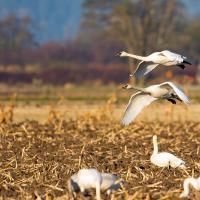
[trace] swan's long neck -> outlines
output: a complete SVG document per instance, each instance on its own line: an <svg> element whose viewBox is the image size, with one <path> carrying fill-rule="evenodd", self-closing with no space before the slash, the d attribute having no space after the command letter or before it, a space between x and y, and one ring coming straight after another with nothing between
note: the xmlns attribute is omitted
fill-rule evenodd
<svg viewBox="0 0 200 200"><path fill-rule="evenodd" d="M188 196L189 192L189 185L192 184L193 185L194 178L193 180L193 178L189 178L185 180L184 183L183 187L184 189L183 194L184 192L184 196Z"/></svg>
<svg viewBox="0 0 200 200"><path fill-rule="evenodd" d="M155 137L153 137L153 155L159 154L158 153L158 149L157 138Z"/></svg>
<svg viewBox="0 0 200 200"><path fill-rule="evenodd" d="M133 86L131 86L131 88L136 90L139 91L144 92L146 91L142 88L137 87Z"/></svg>
<svg viewBox="0 0 200 200"><path fill-rule="evenodd" d="M132 54L128 53L126 53L126 56L129 57L135 58L135 59L143 61L149 61L148 57L145 57Z"/></svg>

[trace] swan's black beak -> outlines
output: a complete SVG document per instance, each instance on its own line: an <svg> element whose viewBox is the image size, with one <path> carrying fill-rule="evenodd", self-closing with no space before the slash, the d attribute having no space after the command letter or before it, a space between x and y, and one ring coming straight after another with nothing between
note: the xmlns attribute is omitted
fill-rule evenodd
<svg viewBox="0 0 200 200"><path fill-rule="evenodd" d="M127 89L127 85L128 87L127 83L126 85L124 85L123 84L122 89Z"/></svg>
<svg viewBox="0 0 200 200"><path fill-rule="evenodd" d="M116 56L121 56L121 52L119 52L114 55Z"/></svg>

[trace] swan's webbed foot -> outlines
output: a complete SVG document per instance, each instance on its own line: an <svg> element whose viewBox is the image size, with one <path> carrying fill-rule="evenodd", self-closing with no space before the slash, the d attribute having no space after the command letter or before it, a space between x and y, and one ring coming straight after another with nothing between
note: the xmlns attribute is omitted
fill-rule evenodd
<svg viewBox="0 0 200 200"><path fill-rule="evenodd" d="M178 64L176 65L182 69L184 69L186 66L183 64Z"/></svg>
<svg viewBox="0 0 200 200"><path fill-rule="evenodd" d="M174 98L179 101L182 102L182 101L177 95L172 93L171 95L173 99Z"/></svg>
<svg viewBox="0 0 200 200"><path fill-rule="evenodd" d="M176 104L176 101L173 99L168 98L167 100L173 104Z"/></svg>

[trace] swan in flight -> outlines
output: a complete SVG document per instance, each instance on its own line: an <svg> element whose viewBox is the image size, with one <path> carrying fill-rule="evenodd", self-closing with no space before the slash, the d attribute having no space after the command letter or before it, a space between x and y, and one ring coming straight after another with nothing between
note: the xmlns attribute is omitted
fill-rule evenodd
<svg viewBox="0 0 200 200"><path fill-rule="evenodd" d="M79 172L71 176L69 180L68 181L68 188L70 196L70 197L74 197L74 193L76 193L80 191L84 193L85 189L96 188L96 192L97 200L101 199L100 198L100 190L105 191L106 191L109 196L113 191L120 189L121 189L122 185L124 181L117 176L112 174L106 173L101 173L99 172L95 169L80 169Z"/></svg>
<svg viewBox="0 0 200 200"><path fill-rule="evenodd" d="M161 167L168 167L177 168L185 169L185 162L179 158L172 154L167 152L164 152L158 153L158 150L157 137L155 134L153 137L153 144L154 150L153 148L153 153L150 158L150 161L155 165Z"/></svg>
<svg viewBox="0 0 200 200"><path fill-rule="evenodd" d="M124 51L119 53L119 56L122 57L131 57L141 61L138 65L133 75L129 75L131 76L135 75L138 78L147 74L159 65L172 66L177 66L183 69L186 67L186 64L191 65L191 63L185 59L187 59L187 58L183 56L172 52L167 50L166 50L159 52L155 52L145 57L132 54L125 52Z"/></svg>
<svg viewBox="0 0 200 200"><path fill-rule="evenodd" d="M200 191L200 177L196 179L194 178L188 178L184 180L184 184L183 185L184 191L180 194L180 198L187 197L189 194L189 185L192 185L196 190Z"/></svg>
<svg viewBox="0 0 200 200"><path fill-rule="evenodd" d="M173 104L176 104L176 100L177 100L181 101L188 105L189 101L187 97L183 92L183 91L176 86L176 85L171 82L165 82L157 85L153 85L145 88L140 88L132 86L128 84L122 87L125 89L136 89L138 92L132 95L126 108L122 119L122 123L123 125L127 125L131 123L141 111L143 108L147 106L154 101L158 99L165 99L169 101Z"/></svg>

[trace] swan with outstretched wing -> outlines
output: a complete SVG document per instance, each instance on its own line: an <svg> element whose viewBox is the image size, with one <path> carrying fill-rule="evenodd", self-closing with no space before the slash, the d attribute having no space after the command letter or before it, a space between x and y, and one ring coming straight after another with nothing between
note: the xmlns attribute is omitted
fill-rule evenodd
<svg viewBox="0 0 200 200"><path fill-rule="evenodd" d="M191 64L187 59L186 57L179 54L174 53L168 50L166 50L159 52L155 52L147 56L140 56L128 53L124 51L119 53L119 56L122 57L131 57L142 61L138 64L137 68L132 76L134 75L138 78L147 74L154 69L159 65L170 66L177 66L183 69L187 66L185 65L191 65Z"/></svg>
<svg viewBox="0 0 200 200"><path fill-rule="evenodd" d="M163 99L167 100L173 104L176 104L176 100L178 100L186 104L190 103L188 98L181 89L177 87L174 83L170 82L165 82L157 85L153 85L145 88L140 88L129 85L129 84L124 86L123 88L128 89L136 89L138 92L132 95L126 108L122 119L122 124L127 125L131 123L137 116L142 110L144 108L150 104L154 101L158 99Z"/></svg>

